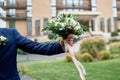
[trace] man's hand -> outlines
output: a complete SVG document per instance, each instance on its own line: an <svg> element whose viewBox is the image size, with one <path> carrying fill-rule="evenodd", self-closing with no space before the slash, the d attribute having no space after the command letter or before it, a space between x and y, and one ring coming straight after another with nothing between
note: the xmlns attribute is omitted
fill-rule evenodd
<svg viewBox="0 0 120 80"><path fill-rule="evenodd" d="M69 34L67 38L68 39L64 39L61 41L61 45L63 49L64 51L65 49L65 43L70 44L68 45L73 46L73 35L71 34Z"/></svg>
<svg viewBox="0 0 120 80"><path fill-rule="evenodd" d="M71 34L69 34L67 38L68 39L63 40L67 42L65 43L67 43L71 46L73 46L73 35Z"/></svg>

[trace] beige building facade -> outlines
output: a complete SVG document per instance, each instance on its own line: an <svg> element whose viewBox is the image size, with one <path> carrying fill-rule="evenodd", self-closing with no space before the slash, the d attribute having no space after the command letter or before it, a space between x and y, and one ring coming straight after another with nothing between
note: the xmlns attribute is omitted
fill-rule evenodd
<svg viewBox="0 0 120 80"><path fill-rule="evenodd" d="M101 31L104 32L109 33L113 31L116 31L119 27L120 29L119 23L120 25L119 21L120 23L119 18L119 10L120 0L56 0L57 2L56 1L57 5L56 3L57 7L56 5L57 9L57 13L59 14L59 12L63 14L63 13L65 14L69 14L78 15L80 21L82 21L81 24L86 23L84 24L88 25L90 31L94 31L97 32Z"/></svg>
<svg viewBox="0 0 120 80"><path fill-rule="evenodd" d="M58 16L58 15L63 13L65 14L69 14L78 15L79 20L81 24L84 24L88 26L90 31L98 32L102 32L109 33L118 29L120 29L120 0L5 0L4 9L6 12L6 17L4 17L4 19L6 22L6 27L11 28L17 28L22 35L27 36L38 36L46 34L42 32L42 28L45 27L47 22L52 18Z"/></svg>
<svg viewBox="0 0 120 80"><path fill-rule="evenodd" d="M42 32L42 27L45 26L49 19L51 19L51 1L49 0L5 0L4 4L6 5L2 6L3 8L6 12L6 17L2 18L4 19L5 22L6 20L6 27L9 28L16 28L22 35L27 36L39 36L44 34L46 34Z"/></svg>

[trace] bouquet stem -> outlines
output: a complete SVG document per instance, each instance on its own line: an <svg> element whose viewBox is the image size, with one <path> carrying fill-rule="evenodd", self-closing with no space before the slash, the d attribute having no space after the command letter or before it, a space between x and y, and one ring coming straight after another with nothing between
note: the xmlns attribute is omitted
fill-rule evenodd
<svg viewBox="0 0 120 80"><path fill-rule="evenodd" d="M73 51L72 46L68 45L70 44L65 43L65 48L67 50L66 48L68 48L69 53L78 71L80 76L81 80L86 80L85 77L86 73L85 69L81 63L76 59L74 54Z"/></svg>

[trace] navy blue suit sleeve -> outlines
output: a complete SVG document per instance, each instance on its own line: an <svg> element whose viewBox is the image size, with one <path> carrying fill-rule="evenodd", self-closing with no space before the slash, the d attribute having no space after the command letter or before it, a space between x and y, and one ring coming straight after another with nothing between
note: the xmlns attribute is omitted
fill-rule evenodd
<svg viewBox="0 0 120 80"><path fill-rule="evenodd" d="M62 50L62 48L59 42L53 43L42 44L37 42L35 42L20 35L20 34L15 28L14 30L15 40L17 47L21 49L26 52L38 54L47 55L52 55L61 53L65 52Z"/></svg>

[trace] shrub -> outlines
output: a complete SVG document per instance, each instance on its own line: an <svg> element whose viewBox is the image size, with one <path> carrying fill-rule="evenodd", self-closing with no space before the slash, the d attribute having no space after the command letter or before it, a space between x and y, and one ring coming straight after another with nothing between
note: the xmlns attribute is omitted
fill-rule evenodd
<svg viewBox="0 0 120 80"><path fill-rule="evenodd" d="M109 39L109 43L114 42L120 42L120 39L116 38L117 39Z"/></svg>
<svg viewBox="0 0 120 80"><path fill-rule="evenodd" d="M76 53L75 56L78 61L81 61L81 55L83 54L79 53Z"/></svg>
<svg viewBox="0 0 120 80"><path fill-rule="evenodd" d="M118 32L116 31L112 32L111 31L111 36L118 36Z"/></svg>
<svg viewBox="0 0 120 80"><path fill-rule="evenodd" d="M81 56L81 60L85 62L89 62L93 61L93 57L88 53L83 53Z"/></svg>
<svg viewBox="0 0 120 80"><path fill-rule="evenodd" d="M110 57L110 52L108 51L101 51L99 54L98 58L100 59L98 60L105 60L110 59L111 55Z"/></svg>
<svg viewBox="0 0 120 80"><path fill-rule="evenodd" d="M88 25L81 25L81 26L84 32L85 30L85 32L88 31L89 31L89 29Z"/></svg>
<svg viewBox="0 0 120 80"><path fill-rule="evenodd" d="M106 48L106 43L104 39L102 37L98 36L94 36L90 38L87 38L83 39L82 43L80 45L80 51L81 53L85 53L85 52L89 53L95 58L96 58L98 53L102 50L105 50Z"/></svg>
<svg viewBox="0 0 120 80"><path fill-rule="evenodd" d="M109 49L111 53L120 53L120 42L114 42L109 45L111 47Z"/></svg>
<svg viewBox="0 0 120 80"><path fill-rule="evenodd" d="M17 54L24 55L28 54L27 53L20 49L17 49Z"/></svg>
<svg viewBox="0 0 120 80"><path fill-rule="evenodd" d="M26 72L30 71L24 66L18 66L18 72L21 77L25 75L26 73Z"/></svg>
<svg viewBox="0 0 120 80"><path fill-rule="evenodd" d="M56 39L57 38L54 33L49 33L48 36L49 39Z"/></svg>
<svg viewBox="0 0 120 80"><path fill-rule="evenodd" d="M67 62L72 62L72 58L71 58L69 53L66 53L64 61ZM80 56L81 57L79 53L77 53L76 55L75 53L75 58L78 60L80 60Z"/></svg>
<svg viewBox="0 0 120 80"><path fill-rule="evenodd" d="M65 58L65 60L63 61L68 62L72 62L72 58L71 58L69 53L66 53Z"/></svg>
<svg viewBox="0 0 120 80"><path fill-rule="evenodd" d="M120 54L111 54L111 59L113 59L120 58Z"/></svg>
<svg viewBox="0 0 120 80"><path fill-rule="evenodd" d="M120 29L117 29L118 32L120 32Z"/></svg>

